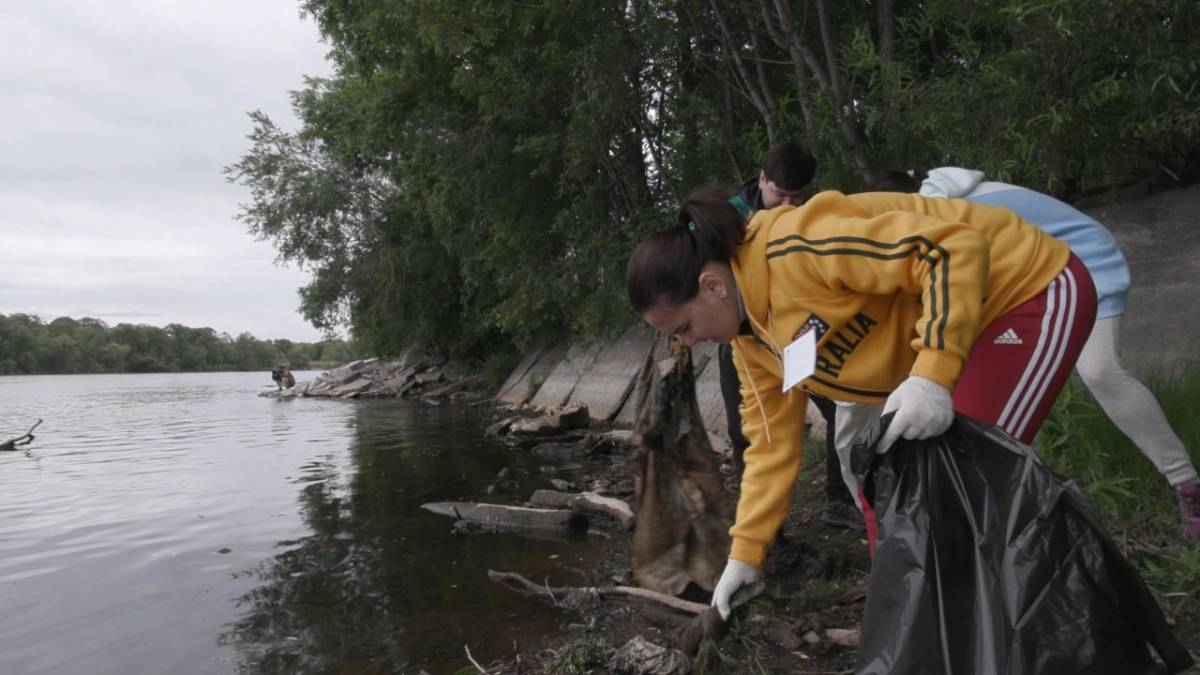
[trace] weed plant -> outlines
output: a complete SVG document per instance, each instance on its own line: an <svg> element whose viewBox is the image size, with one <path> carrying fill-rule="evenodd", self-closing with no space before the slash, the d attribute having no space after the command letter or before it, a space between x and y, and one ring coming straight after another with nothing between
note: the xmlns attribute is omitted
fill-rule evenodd
<svg viewBox="0 0 1200 675"><path fill-rule="evenodd" d="M1138 565L1146 581L1171 614L1173 609L1195 613L1184 600L1200 597L1200 543L1186 543L1180 539L1178 509L1169 485L1148 459L1111 423L1079 379L1073 378L1061 394L1034 444L1044 461L1058 473L1075 481L1125 552ZM1176 377L1152 376L1146 382L1162 406L1172 427L1190 451L1194 463L1200 464L1200 364L1193 364Z"/></svg>

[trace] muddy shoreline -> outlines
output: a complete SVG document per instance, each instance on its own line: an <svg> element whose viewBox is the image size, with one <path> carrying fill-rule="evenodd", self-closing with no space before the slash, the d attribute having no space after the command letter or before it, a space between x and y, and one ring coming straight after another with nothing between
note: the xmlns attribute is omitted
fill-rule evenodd
<svg viewBox="0 0 1200 675"><path fill-rule="evenodd" d="M474 657L491 674L647 672L746 673L847 673L853 671L855 651L828 638L826 630L857 628L870 566L863 534L824 526L820 520L824 502L824 468L817 460L802 471L787 520L766 561L767 592L741 609L724 638L712 649L705 649L684 669L637 671L616 667L622 650L635 638L671 650L681 645L681 633L694 616L645 599L621 597L589 597L569 604L565 598L530 597L528 601L554 606L561 614L559 631L504 661L485 662ZM630 446L613 438L611 427L593 427L573 442L578 451L567 454L569 461L548 464L546 473L567 485L632 502L634 491ZM607 544L586 578L589 586L636 585L631 568L632 532L605 518L592 518L593 536L605 536ZM541 447L566 445L559 439L534 444L509 439L514 452L531 452L542 458ZM721 469L725 487L732 500L737 494L732 463L725 461ZM707 605L708 594L691 586L682 597ZM809 456L822 457L818 443ZM498 417L513 414L497 408Z"/></svg>

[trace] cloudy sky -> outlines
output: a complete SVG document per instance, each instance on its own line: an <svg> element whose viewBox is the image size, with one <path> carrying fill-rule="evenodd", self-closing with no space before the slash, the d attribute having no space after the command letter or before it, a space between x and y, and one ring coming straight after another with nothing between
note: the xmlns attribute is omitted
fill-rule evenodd
<svg viewBox="0 0 1200 675"><path fill-rule="evenodd" d="M261 338L321 339L297 312L297 290L308 278L301 270L276 265L271 245L255 241L233 217L246 192L225 182L221 170L248 150L249 110L260 109L287 128L296 127L286 92L302 87L304 75L328 75L331 69L313 22L299 17L296 0L42 0L0 4L0 313L30 312L46 318L92 316L113 324L122 322L206 326L235 335L246 330Z"/></svg>

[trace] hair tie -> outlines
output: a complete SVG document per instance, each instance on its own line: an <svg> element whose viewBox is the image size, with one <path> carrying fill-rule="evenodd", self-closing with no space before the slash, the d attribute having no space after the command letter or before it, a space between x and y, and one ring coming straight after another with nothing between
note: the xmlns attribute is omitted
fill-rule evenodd
<svg viewBox="0 0 1200 675"><path fill-rule="evenodd" d="M733 205L744 220L748 221L752 214L752 210L747 202L739 195L736 195L728 200L728 202Z"/></svg>
<svg viewBox="0 0 1200 675"><path fill-rule="evenodd" d="M694 233L696 230L696 224L693 222L688 222L687 227L688 231Z"/></svg>

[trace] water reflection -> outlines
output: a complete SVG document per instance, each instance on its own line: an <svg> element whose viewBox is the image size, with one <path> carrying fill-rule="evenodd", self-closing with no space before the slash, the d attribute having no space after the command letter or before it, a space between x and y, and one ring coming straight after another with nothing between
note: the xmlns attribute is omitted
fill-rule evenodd
<svg viewBox="0 0 1200 675"><path fill-rule="evenodd" d="M541 578L549 574L554 583L580 583L582 574L556 571L571 567L582 570L596 543L587 541L537 540L511 535L451 536L449 520L421 511L419 505L429 501L479 498L489 481L502 467L515 465L520 488L506 499L519 502L538 486L537 472L508 449L484 438L471 412L461 408L426 408L368 403L357 404L349 466L344 472L335 461L306 463L293 479L299 486L299 506L311 535L277 545L281 552L247 573L260 582L238 602L245 612L221 637L221 642L238 648L242 669L251 672L401 672L423 668L440 673L466 665L462 645L469 644L475 656L487 659L508 655L552 630L559 615L486 580L487 568L515 570Z"/></svg>
<svg viewBox="0 0 1200 675"><path fill-rule="evenodd" d="M438 408L401 401L277 400L257 397L267 373L186 374L0 377L0 431L23 432L37 416L45 419L35 443L23 451L0 454L0 674L49 673L62 674L286 672L451 672L467 665L463 644L482 662L504 656L541 638L561 616L486 580L488 567L517 571L556 584L579 583L581 573L555 573L556 569L586 569L596 542L535 541L511 535L452 536L450 521L419 510L421 502L480 498L501 467L512 467L521 489L487 499L518 502L545 483L524 456L485 438L479 410L457 407Z"/></svg>

